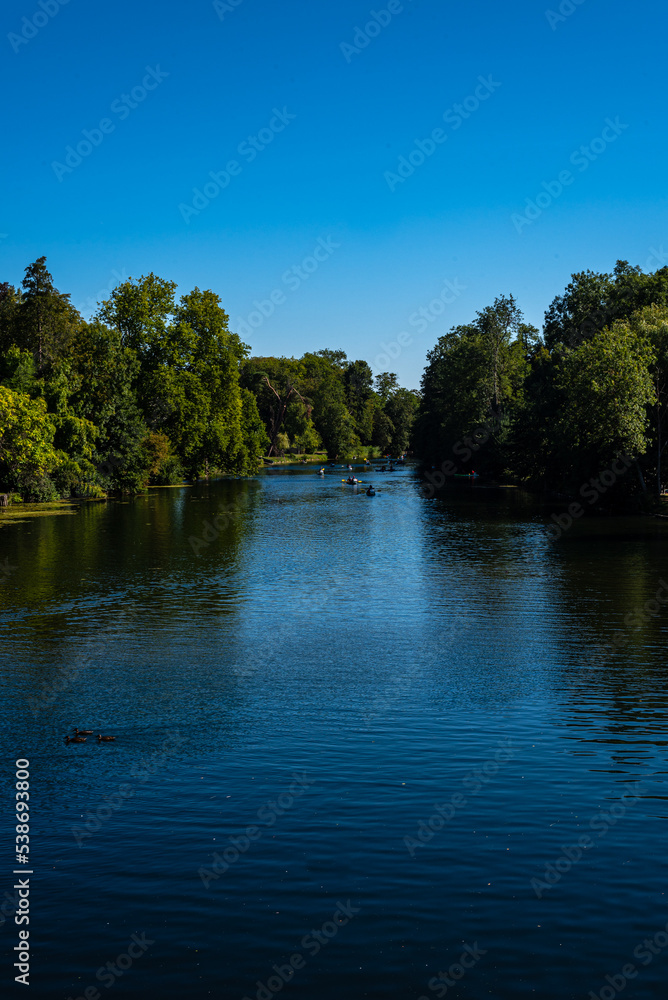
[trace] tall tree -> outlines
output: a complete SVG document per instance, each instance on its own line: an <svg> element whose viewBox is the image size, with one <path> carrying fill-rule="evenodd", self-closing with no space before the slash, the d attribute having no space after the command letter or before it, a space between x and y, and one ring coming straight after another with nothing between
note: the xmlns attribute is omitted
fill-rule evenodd
<svg viewBox="0 0 668 1000"><path fill-rule="evenodd" d="M22 284L23 292L18 303L17 345L33 352L39 373L43 372L66 354L75 331L82 320L78 312L69 302L70 295L61 293L54 286L52 277L46 266L46 257L42 256L27 267Z"/></svg>

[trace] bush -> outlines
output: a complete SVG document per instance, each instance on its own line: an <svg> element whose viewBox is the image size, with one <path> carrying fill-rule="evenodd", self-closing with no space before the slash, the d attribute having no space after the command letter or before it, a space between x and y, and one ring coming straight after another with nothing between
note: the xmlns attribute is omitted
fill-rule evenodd
<svg viewBox="0 0 668 1000"><path fill-rule="evenodd" d="M44 476L38 479L34 479L26 483L22 487L22 495L24 500L29 503L44 503L53 502L62 499L53 481L48 476Z"/></svg>

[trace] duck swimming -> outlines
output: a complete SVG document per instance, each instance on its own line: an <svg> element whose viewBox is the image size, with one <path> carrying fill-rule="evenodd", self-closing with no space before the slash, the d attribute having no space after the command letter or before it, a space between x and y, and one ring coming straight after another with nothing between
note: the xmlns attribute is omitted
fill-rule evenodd
<svg viewBox="0 0 668 1000"><path fill-rule="evenodd" d="M100 734L97 735L98 742L103 741L113 741L117 738L114 736L103 736Z"/></svg>
<svg viewBox="0 0 668 1000"><path fill-rule="evenodd" d="M83 743L87 741L85 737L78 736L70 737L68 734L65 738L65 742L68 743L74 742L77 743Z"/></svg>

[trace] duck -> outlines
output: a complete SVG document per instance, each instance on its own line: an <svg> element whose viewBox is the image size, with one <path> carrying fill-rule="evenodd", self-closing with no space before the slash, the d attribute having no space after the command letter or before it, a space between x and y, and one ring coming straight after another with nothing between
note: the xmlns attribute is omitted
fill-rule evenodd
<svg viewBox="0 0 668 1000"><path fill-rule="evenodd" d="M93 735L93 731L91 730L79 730L78 728L74 727L75 736L82 736Z"/></svg>
<svg viewBox="0 0 668 1000"><path fill-rule="evenodd" d="M68 734L65 738L66 743L74 742L77 743L81 743L86 742L86 737L76 736L70 737Z"/></svg>
<svg viewBox="0 0 668 1000"><path fill-rule="evenodd" d="M97 737L98 741L113 741L117 738L114 736L103 736L99 733Z"/></svg>

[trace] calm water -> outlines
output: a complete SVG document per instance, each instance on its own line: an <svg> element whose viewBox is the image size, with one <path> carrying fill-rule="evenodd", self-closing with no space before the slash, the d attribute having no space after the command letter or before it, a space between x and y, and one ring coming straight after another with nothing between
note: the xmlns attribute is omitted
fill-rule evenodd
<svg viewBox="0 0 668 1000"><path fill-rule="evenodd" d="M646 623L624 619L668 581L668 522L630 519L579 523L556 545L546 543L546 511L516 492L467 487L427 501L411 471L374 477L383 491L373 499L341 484L340 470L321 481L310 469L283 469L257 479L153 491L135 502L85 505L72 516L42 517L0 527L0 563L13 567L0 588L3 788L10 795L15 758L31 760L33 997L79 997L89 986L114 995L266 1000L278 992L295 1000L351 998L588 998L631 962L639 973L624 989L625 998L662 998L668 973L666 823L668 606L653 605ZM97 970L127 952L134 933L147 943L120 978ZM74 726L117 735L116 743L63 744L63 735ZM10 982L17 927L7 918L0 930L4 953L3 982ZM13 885L13 833L3 812L3 892ZM654 955L641 946L659 934ZM577 860L578 837L590 843ZM284 968L298 954L292 976Z"/></svg>

